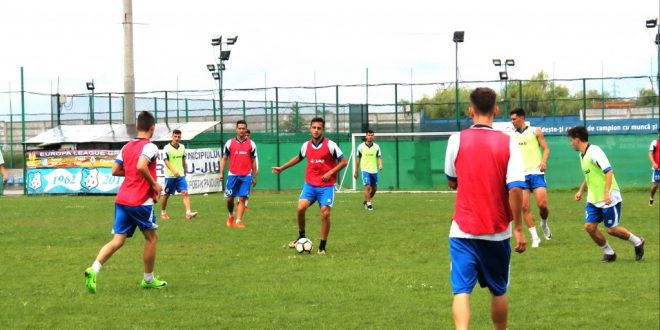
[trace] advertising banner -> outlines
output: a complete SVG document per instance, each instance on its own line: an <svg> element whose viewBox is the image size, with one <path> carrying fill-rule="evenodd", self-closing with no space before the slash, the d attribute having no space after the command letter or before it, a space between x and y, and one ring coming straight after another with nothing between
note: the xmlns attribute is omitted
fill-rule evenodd
<svg viewBox="0 0 660 330"><path fill-rule="evenodd" d="M112 166L119 151L109 150L72 150L68 151L31 151L26 154L27 177L26 184L28 194L116 194L124 178L112 176ZM222 184L217 178L219 170L220 150L207 148L209 149L194 149L186 150L186 176L189 188L189 193L196 194L222 191ZM164 184L164 153L160 151L157 160L157 175L159 183Z"/></svg>

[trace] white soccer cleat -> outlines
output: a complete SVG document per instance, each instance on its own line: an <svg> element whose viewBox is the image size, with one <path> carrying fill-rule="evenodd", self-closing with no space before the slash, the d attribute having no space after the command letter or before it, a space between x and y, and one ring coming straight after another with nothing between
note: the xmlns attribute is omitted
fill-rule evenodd
<svg viewBox="0 0 660 330"><path fill-rule="evenodd" d="M540 246L541 240L540 238L536 238L538 239L533 239L532 242L532 248L538 248Z"/></svg>

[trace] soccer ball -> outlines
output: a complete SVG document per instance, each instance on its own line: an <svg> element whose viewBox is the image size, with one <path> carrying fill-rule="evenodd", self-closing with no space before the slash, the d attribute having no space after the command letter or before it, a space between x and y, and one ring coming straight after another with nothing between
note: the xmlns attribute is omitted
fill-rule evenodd
<svg viewBox="0 0 660 330"><path fill-rule="evenodd" d="M307 254L311 253L313 245L312 241L306 238L301 238L297 240L295 244L295 248L298 253L307 253Z"/></svg>

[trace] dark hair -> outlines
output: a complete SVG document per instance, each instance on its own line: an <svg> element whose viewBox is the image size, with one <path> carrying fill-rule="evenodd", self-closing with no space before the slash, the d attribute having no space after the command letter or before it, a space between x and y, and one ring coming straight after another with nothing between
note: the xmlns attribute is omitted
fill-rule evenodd
<svg viewBox="0 0 660 330"><path fill-rule="evenodd" d="M374 131L371 129L367 129L366 132L366 134L374 134Z"/></svg>
<svg viewBox="0 0 660 330"><path fill-rule="evenodd" d="M246 129L246 132L248 135L252 133L251 132L250 129Z"/></svg>
<svg viewBox="0 0 660 330"><path fill-rule="evenodd" d="M242 120L238 120L236 123L236 127L238 127L238 125L242 124L246 125L247 128L247 123L246 121L241 119Z"/></svg>
<svg viewBox="0 0 660 330"><path fill-rule="evenodd" d="M484 87L479 87L470 93L470 100L473 107L478 113L485 115L492 114L494 110L496 102L496 95L495 91L490 88Z"/></svg>
<svg viewBox="0 0 660 330"><path fill-rule="evenodd" d="M175 129L172 131L172 135L180 135L182 134L181 130L177 129Z"/></svg>
<svg viewBox="0 0 660 330"><path fill-rule="evenodd" d="M137 118L137 127L138 131L147 132L148 132L153 125L155 125L155 119L153 115L148 111L141 111Z"/></svg>
<svg viewBox="0 0 660 330"><path fill-rule="evenodd" d="M514 114L519 117L526 117L526 115L524 109L520 108L516 108L511 111L510 110L510 115L514 115Z"/></svg>
<svg viewBox="0 0 660 330"><path fill-rule="evenodd" d="M577 138L582 141L584 142L588 142L588 132L585 126L576 126L567 130L567 133L569 137L573 138Z"/></svg>
<svg viewBox="0 0 660 330"><path fill-rule="evenodd" d="M314 122L319 122L321 123L323 128L325 128L325 122L323 118L319 117L316 117L312 119L310 123L310 127Z"/></svg>

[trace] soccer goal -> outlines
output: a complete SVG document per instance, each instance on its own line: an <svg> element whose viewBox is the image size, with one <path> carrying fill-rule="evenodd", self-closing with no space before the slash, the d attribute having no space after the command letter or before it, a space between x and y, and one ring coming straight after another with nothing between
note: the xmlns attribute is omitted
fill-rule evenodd
<svg viewBox="0 0 660 330"><path fill-rule="evenodd" d="M380 146L383 160L383 170L379 174L379 191L404 191L408 192L415 191L448 191L444 169L444 161L447 141L452 132L376 133L374 142ZM352 176L358 166L355 160L356 149L365 137L366 133L352 133L351 138L351 151L349 155L347 170L343 174L338 187L339 192L343 189L351 191L356 191L362 188L360 174L357 179Z"/></svg>

